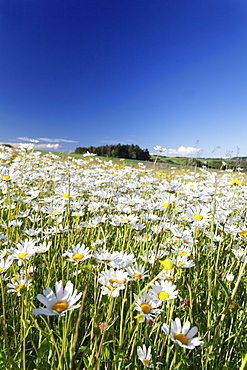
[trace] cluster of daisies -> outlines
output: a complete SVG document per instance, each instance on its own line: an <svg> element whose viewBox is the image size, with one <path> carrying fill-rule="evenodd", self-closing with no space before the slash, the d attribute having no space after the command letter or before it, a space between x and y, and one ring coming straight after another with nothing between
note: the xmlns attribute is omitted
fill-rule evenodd
<svg viewBox="0 0 247 370"><path fill-rule="evenodd" d="M229 251L233 262L228 270L224 272L224 277L227 282L232 282L235 277L233 273L234 262L242 263L246 261L246 253L247 229L245 225L247 192L244 175L240 173L222 172L219 177L217 173L208 171L204 168L197 173L185 171L182 175L172 170L169 176L161 172L146 169L142 163L138 164L139 168L115 165L110 161L102 161L98 158L78 159L70 157L65 161L51 153L45 155L32 151L32 145L21 145L18 151L4 147L0 148L0 208L1 212L0 251L0 273L7 286L7 293L16 293L18 298L32 286L32 275L37 270L34 261L43 258L46 253L54 253L54 240L59 235L69 235L71 240L78 240L77 235L83 238L83 242L69 244L56 258L63 258L73 271L71 279L81 273L80 266L90 262L94 266L102 295L117 299L130 284L136 284L133 309L137 311L140 318L151 325L162 312L166 301L178 299L178 290L176 285L177 271L193 268L196 264L196 248L199 241L196 235L201 235L206 242L201 247L200 253L217 253L219 247L228 236L232 240ZM79 307L82 293L77 293L70 280L64 287L61 280L55 284L55 292L49 287L45 287L42 294L37 294L37 299L43 305L31 311L35 315L64 316L68 311ZM177 317L174 321L162 324L162 329L177 345L190 349L203 344L202 337L196 337L197 327L190 328L190 324L187 320L183 326ZM157 366L152 361L152 349L144 345L138 348L138 357L146 367ZM141 249L140 254L128 253L121 244L130 240L134 251ZM140 289L140 283L146 284Z"/></svg>

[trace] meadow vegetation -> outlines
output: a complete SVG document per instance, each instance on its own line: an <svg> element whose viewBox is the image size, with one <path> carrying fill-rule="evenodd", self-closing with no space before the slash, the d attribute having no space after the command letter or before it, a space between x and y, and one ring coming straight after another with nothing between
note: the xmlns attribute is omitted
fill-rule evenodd
<svg viewBox="0 0 247 370"><path fill-rule="evenodd" d="M124 161L103 160L96 157L78 157L71 155L63 158L52 153L34 152L31 145L21 145L17 151L6 147L0 147L0 247L1 315L0 369L38 370L42 369L77 370L82 369L135 370L149 368L169 369L242 370L247 366L247 332L246 305L247 181L246 176L240 169L235 173L231 169L211 171L206 167L193 169L175 168L160 171L158 167L148 168L142 161L133 166Z"/></svg>

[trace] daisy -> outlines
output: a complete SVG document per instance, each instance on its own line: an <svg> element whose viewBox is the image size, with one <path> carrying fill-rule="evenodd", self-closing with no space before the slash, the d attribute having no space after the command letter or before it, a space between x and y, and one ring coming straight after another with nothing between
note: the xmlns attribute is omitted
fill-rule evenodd
<svg viewBox="0 0 247 370"><path fill-rule="evenodd" d="M69 280L64 289L61 281L55 283L56 294L48 287L43 291L43 295L38 293L37 299L48 308L43 308L41 307L32 311L32 315L40 315L38 314L49 316L56 316L54 315L64 316L67 311L80 307L80 304L74 305L81 297L82 293L77 294L77 290L73 291L73 284Z"/></svg>
<svg viewBox="0 0 247 370"><path fill-rule="evenodd" d="M47 242L45 241L43 242L38 245L37 246L37 253L43 253L47 252L50 248L52 244L52 242L51 241Z"/></svg>
<svg viewBox="0 0 247 370"><path fill-rule="evenodd" d="M195 266L195 263L192 261L187 259L187 256L184 256L178 255L177 258L171 258L171 260L177 267L184 268L190 268Z"/></svg>
<svg viewBox="0 0 247 370"><path fill-rule="evenodd" d="M226 275L226 278L227 282L233 282L235 277L232 273L230 273Z"/></svg>
<svg viewBox="0 0 247 370"><path fill-rule="evenodd" d="M137 349L137 354L139 359L143 364L145 367L150 368L154 368L154 366L152 362L151 346L150 346L147 348L145 344L141 347L140 345ZM160 362L156 362L156 364L163 364Z"/></svg>
<svg viewBox="0 0 247 370"><path fill-rule="evenodd" d="M82 261L92 257L92 254L89 253L90 251L88 247L84 247L86 246L83 244L82 245L78 244L75 246L76 245L72 245L72 251L70 250L64 251L66 252L62 255L65 257L69 257L68 258L67 260L76 264L77 264Z"/></svg>
<svg viewBox="0 0 247 370"><path fill-rule="evenodd" d="M8 283L7 286L8 287L11 289L7 290L7 293L17 293L17 296L20 296L21 294L21 290L25 288L27 290L29 290L29 288L31 285L31 283L32 279L27 280L26 277L19 276L16 280L17 281L12 281L12 283Z"/></svg>
<svg viewBox="0 0 247 370"><path fill-rule="evenodd" d="M136 302L135 310L139 311L144 319L146 319L149 321L153 321L153 320L156 316L156 314L162 313L162 309L158 309L157 307L159 307L162 303L161 301L155 300L146 292L145 292L139 296L135 294L134 295Z"/></svg>
<svg viewBox="0 0 247 370"><path fill-rule="evenodd" d="M2 258L1 260L0 258L0 274L2 274L6 272L7 270L11 265L13 261L13 260L9 255L6 259Z"/></svg>
<svg viewBox="0 0 247 370"><path fill-rule="evenodd" d="M193 349L197 346L204 344L201 337L193 337L197 334L198 328L194 327L190 329L190 322L186 321L181 330L181 322L179 318L176 318L175 321L171 321L171 322L170 326L164 323L162 326L162 330L168 335L170 335L171 340L173 341L181 347L183 347L189 349Z"/></svg>
<svg viewBox="0 0 247 370"><path fill-rule="evenodd" d="M107 295L110 296L115 297L119 296L119 291L125 289L125 285L128 280L128 273L123 271L124 270L116 270L112 269L101 272L101 273L99 277L99 281L102 285L101 289L103 295Z"/></svg>
<svg viewBox="0 0 247 370"><path fill-rule="evenodd" d="M162 280L160 284L157 281L156 283L151 285L152 288L149 293L154 299L155 300L159 300L162 302L166 300L169 300L177 298L178 290L174 290L176 289L176 286L171 283L172 282Z"/></svg>
<svg viewBox="0 0 247 370"><path fill-rule="evenodd" d="M145 271L145 269L144 265L139 265L136 263L137 264L133 264L127 267L126 270L127 271L130 278L129 280L136 280L136 281L149 277L148 271Z"/></svg>
<svg viewBox="0 0 247 370"><path fill-rule="evenodd" d="M21 266L23 263L23 261L28 259L34 254L37 252L37 247L36 247L34 242L31 240L26 239L21 243L17 243L17 249L12 248L7 250L11 253L11 258L14 259L18 260L18 266Z"/></svg>
<svg viewBox="0 0 247 370"><path fill-rule="evenodd" d="M136 260L134 254L129 254L122 252L117 252L113 253L113 258L109 264L110 267L116 268L118 269L125 268Z"/></svg>
<svg viewBox="0 0 247 370"><path fill-rule="evenodd" d="M186 220L193 222L193 225L196 226L204 226L208 225L210 220L211 212L210 208L206 206L200 207L202 206L190 206L187 208L186 215Z"/></svg>

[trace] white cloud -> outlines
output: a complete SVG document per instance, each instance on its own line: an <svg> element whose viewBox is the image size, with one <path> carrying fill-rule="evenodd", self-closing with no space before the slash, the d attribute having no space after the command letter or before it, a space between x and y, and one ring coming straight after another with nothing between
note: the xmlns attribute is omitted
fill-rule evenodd
<svg viewBox="0 0 247 370"><path fill-rule="evenodd" d="M50 150L51 148L56 149L60 146L57 142L57 144L48 144L42 143L44 144L40 143L42 144L34 144L34 149L39 150ZM0 145L4 144L8 144L15 148L18 148L20 144L20 142L16 143L12 142L0 142Z"/></svg>
<svg viewBox="0 0 247 370"><path fill-rule="evenodd" d="M193 147L189 147L181 146L177 149L175 149L169 148L171 149L161 148L163 149L161 153L159 154L162 156L178 156L191 156L198 155L202 153L202 149Z"/></svg>
<svg viewBox="0 0 247 370"><path fill-rule="evenodd" d="M38 138L38 140L43 141L50 143L65 142L73 143L77 143L77 141L65 139L60 139L44 138Z"/></svg>
<svg viewBox="0 0 247 370"><path fill-rule="evenodd" d="M57 138L59 139L47 138L39 138L36 140L40 141L44 141L48 143L53 143L64 142L73 143L77 143L77 141L66 139L61 139ZM32 142L36 139L32 139L27 137L17 137L18 140L23 141L30 141Z"/></svg>

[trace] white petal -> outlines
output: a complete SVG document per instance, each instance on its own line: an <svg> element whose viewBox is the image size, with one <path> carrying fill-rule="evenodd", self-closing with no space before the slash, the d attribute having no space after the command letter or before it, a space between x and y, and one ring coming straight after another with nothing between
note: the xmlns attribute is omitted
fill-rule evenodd
<svg viewBox="0 0 247 370"><path fill-rule="evenodd" d="M186 335L190 328L190 322L188 321L187 320L183 326L182 330L182 334Z"/></svg>
<svg viewBox="0 0 247 370"><path fill-rule="evenodd" d="M195 325L195 327L191 328L187 334L188 335L186 335L188 339L190 339L197 334L198 329Z"/></svg>

